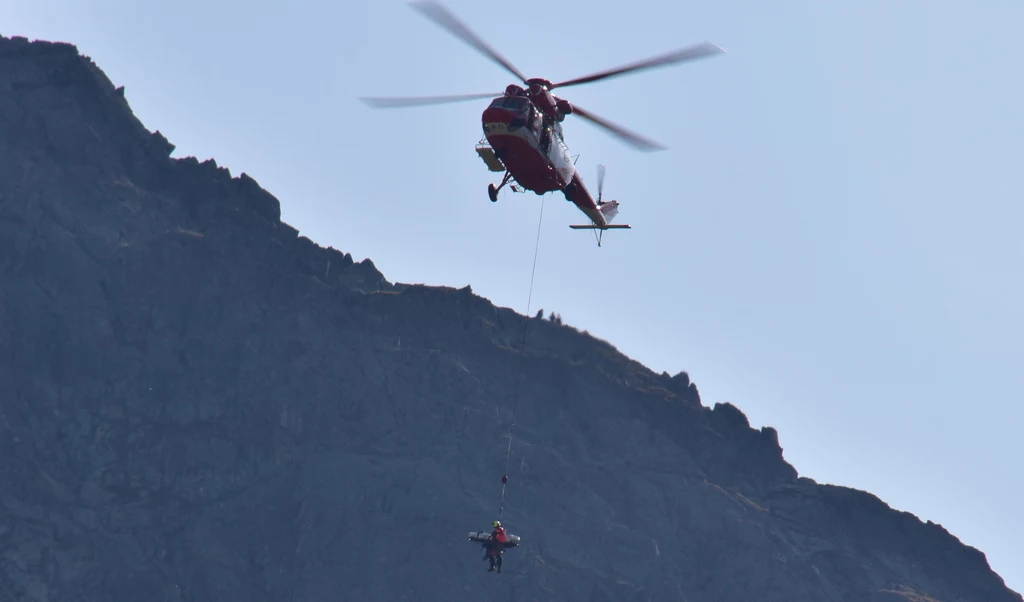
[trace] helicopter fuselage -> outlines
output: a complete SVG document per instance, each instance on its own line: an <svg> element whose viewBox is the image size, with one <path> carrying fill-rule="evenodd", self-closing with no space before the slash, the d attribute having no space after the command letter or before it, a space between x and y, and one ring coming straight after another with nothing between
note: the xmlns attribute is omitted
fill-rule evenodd
<svg viewBox="0 0 1024 602"><path fill-rule="evenodd" d="M557 117L546 117L527 96L513 93L494 99L481 116L484 135L498 158L519 185L540 195L559 190L596 224L606 224L610 207L603 212L586 187L572 160Z"/></svg>

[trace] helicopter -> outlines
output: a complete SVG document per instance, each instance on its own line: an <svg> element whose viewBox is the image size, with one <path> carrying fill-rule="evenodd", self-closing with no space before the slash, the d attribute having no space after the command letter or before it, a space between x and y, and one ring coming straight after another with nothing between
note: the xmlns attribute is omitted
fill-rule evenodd
<svg viewBox="0 0 1024 602"><path fill-rule="evenodd" d="M481 117L484 136L476 146L476 151L491 172L505 172L501 182L488 184L488 196L493 203L497 201L499 191L508 184L514 192L532 191L538 195L559 191L591 220L589 224L570 225L570 228L596 230L599 247L604 231L611 229L631 229L629 224L613 224L612 220L618 213L619 201L603 199L604 165L598 165L598 195L595 199L585 185L570 156L561 125L567 115L576 115L597 125L629 144L643 151L665 150L664 146L643 137L552 94L552 90L593 82L646 69L675 64L724 53L722 48L706 41L679 50L585 76L555 83L543 78L527 78L505 58L483 41L443 5L433 0L416 0L409 5L514 75L522 84L509 84L502 93L492 93L415 97L364 97L359 99L373 108L398 108L492 98Z"/></svg>

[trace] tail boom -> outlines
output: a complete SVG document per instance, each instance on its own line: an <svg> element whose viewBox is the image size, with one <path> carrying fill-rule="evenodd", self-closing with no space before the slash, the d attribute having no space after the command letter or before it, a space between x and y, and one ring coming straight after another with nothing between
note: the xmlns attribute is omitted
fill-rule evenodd
<svg viewBox="0 0 1024 602"><path fill-rule="evenodd" d="M595 200L587 189L578 172L576 172L569 186L563 189L567 200L573 202L592 222L588 224L569 225L571 229L582 230L593 230L598 231L598 246L601 246L601 238L604 231L614 229L632 229L629 224L615 224L611 223L618 213L619 202L614 200L607 201ZM603 182L602 173L599 177L599 188Z"/></svg>

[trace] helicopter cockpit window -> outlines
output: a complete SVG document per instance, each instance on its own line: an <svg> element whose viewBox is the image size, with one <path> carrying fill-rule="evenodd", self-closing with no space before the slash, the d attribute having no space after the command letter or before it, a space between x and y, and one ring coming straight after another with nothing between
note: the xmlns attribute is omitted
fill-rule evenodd
<svg viewBox="0 0 1024 602"><path fill-rule="evenodd" d="M542 123L542 119L537 110L532 106L528 108L526 120L526 124L529 129L534 132L535 135L540 136L540 131Z"/></svg>
<svg viewBox="0 0 1024 602"><path fill-rule="evenodd" d="M493 100L490 106L493 108L501 108L516 112L524 112L529 106L529 101L527 98L518 96L504 96L506 97L497 98Z"/></svg>
<svg viewBox="0 0 1024 602"><path fill-rule="evenodd" d="M508 97L506 107L507 109L519 112L525 111L530 105L529 100L523 97L516 96L514 97Z"/></svg>

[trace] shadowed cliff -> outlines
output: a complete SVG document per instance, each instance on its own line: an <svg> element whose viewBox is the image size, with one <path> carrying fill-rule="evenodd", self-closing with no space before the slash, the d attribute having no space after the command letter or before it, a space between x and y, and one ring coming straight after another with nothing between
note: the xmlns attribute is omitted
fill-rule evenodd
<svg viewBox="0 0 1024 602"><path fill-rule="evenodd" d="M496 306L468 290L389 283L371 262L318 246L281 221L279 201L245 174L235 177L211 161L169 158L174 146L135 119L122 91L72 45L0 39L0 601L215 600L226 602L342 600L577 600L1022 602L990 569L982 553L961 543L940 526L894 510L868 493L804 480L784 459L774 428L753 429L733 404L705 407L688 375L655 374L607 344L573 328ZM523 325L530 326L503 521L524 545L506 553L504 574L490 575L466 532L488 527L496 512Z"/></svg>

